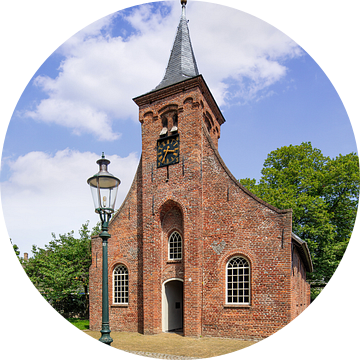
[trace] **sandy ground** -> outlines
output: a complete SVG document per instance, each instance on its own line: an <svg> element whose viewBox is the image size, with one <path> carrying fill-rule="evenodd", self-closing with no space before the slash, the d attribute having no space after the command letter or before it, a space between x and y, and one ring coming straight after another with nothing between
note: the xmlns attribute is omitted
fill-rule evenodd
<svg viewBox="0 0 360 360"><path fill-rule="evenodd" d="M114 341L110 346L144 356L168 359L195 358L204 358L217 356L227 354L245 348L256 343L254 342L235 339L213 338L208 337L196 338L185 337L177 333L164 333L156 335L143 335L138 333L116 332L111 332L111 336ZM98 340L101 336L100 332L86 330L84 332Z"/></svg>

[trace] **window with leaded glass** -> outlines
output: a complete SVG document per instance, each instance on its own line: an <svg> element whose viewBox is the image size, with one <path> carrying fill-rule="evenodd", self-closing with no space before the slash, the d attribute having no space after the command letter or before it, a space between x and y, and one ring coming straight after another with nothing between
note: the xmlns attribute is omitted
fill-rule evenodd
<svg viewBox="0 0 360 360"><path fill-rule="evenodd" d="M182 239L180 234L176 231L173 231L169 237L168 243L169 251L169 260L181 260L182 258Z"/></svg>
<svg viewBox="0 0 360 360"><path fill-rule="evenodd" d="M124 265L119 265L114 269L113 276L113 303L116 304L128 304L128 296L129 292L128 287L129 289L128 278L128 270L126 266Z"/></svg>
<svg viewBox="0 0 360 360"><path fill-rule="evenodd" d="M227 287L226 302L229 304L250 304L250 269L249 262L245 258L236 256L232 258L227 264L226 271L226 282Z"/></svg>

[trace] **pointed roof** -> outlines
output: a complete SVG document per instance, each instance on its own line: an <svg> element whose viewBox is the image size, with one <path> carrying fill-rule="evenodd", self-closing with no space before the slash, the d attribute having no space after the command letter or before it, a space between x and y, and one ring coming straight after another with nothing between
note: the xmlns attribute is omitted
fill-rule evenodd
<svg viewBox="0 0 360 360"><path fill-rule="evenodd" d="M177 32L164 78L154 90L157 90L174 84L199 75L199 74L195 58L190 39L189 30L187 25L186 12L186 0L181 0L182 8L182 13L178 27Z"/></svg>

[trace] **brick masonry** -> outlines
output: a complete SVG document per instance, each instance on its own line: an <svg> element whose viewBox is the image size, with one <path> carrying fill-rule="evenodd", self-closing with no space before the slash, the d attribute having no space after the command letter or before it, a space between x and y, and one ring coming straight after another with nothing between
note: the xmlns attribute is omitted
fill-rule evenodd
<svg viewBox="0 0 360 360"><path fill-rule="evenodd" d="M136 331L146 334L156 334L162 332L162 284L169 279L181 279L183 283L183 328L185 336L205 336L234 337L246 339L260 339L269 336L287 324L309 305L310 295L305 269L301 255L292 245L292 210L279 210L259 199L242 186L229 171L219 155L217 148L221 125L225 122L202 76L198 76L188 80L134 99L138 105L142 134L142 157L132 185L124 202L110 223L109 258L109 284L110 324L111 330ZM240 255L248 260L251 268L250 305L226 305L226 264L234 255ZM157 140L163 127L161 119L166 116L171 130L173 114L177 115L180 140L180 163L165 167L157 168ZM102 247L100 238L93 238L92 243L92 264L90 270L90 329L98 331L101 327L101 289ZM124 264L129 270L129 303L125 305L113 305L113 292L112 273L117 264ZM168 237L175 229L183 238L183 255L180 261L168 261Z"/></svg>

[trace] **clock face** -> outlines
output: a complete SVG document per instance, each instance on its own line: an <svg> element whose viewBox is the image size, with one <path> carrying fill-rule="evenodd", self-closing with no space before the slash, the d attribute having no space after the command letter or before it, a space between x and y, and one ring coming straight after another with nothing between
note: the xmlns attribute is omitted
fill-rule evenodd
<svg viewBox="0 0 360 360"><path fill-rule="evenodd" d="M158 139L157 144L157 168L170 165L178 163L180 158L179 153L180 148L179 147L179 134L169 136L165 138Z"/></svg>

